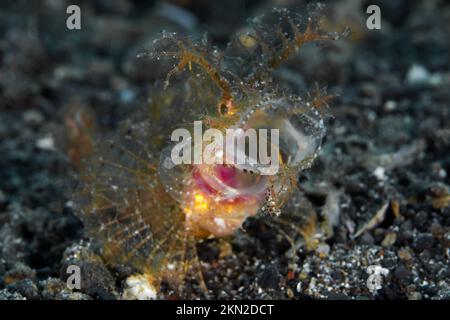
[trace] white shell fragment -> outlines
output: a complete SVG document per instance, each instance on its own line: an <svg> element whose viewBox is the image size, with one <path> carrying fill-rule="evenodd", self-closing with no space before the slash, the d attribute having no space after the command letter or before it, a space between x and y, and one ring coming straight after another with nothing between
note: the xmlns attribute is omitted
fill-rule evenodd
<svg viewBox="0 0 450 320"><path fill-rule="evenodd" d="M125 284L125 288L122 295L122 299L127 300L155 300L157 297L157 292L155 288L148 280L145 276L141 275L132 275L126 279Z"/></svg>

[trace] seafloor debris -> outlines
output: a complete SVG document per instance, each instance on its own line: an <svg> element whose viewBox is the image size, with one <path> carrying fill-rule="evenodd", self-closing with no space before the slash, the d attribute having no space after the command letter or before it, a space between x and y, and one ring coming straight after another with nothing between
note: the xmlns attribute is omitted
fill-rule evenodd
<svg viewBox="0 0 450 320"><path fill-rule="evenodd" d="M156 299L157 295L157 290L149 281L144 275L132 275L126 279L125 284L126 286L122 295L122 298L128 300L149 300Z"/></svg>
<svg viewBox="0 0 450 320"><path fill-rule="evenodd" d="M374 228L378 225L384 220L389 204L390 203L385 203L374 215L371 219L358 230L353 236L355 238L359 236L364 232L367 230L370 230Z"/></svg>
<svg viewBox="0 0 450 320"><path fill-rule="evenodd" d="M441 183L431 186L430 189L431 203L433 208L437 209L441 209L446 208L450 206L450 192L448 186L445 185Z"/></svg>
<svg viewBox="0 0 450 320"><path fill-rule="evenodd" d="M396 167L408 165L412 163L421 156L427 146L424 140L419 140L415 141L409 145L405 146L394 152L381 154L382 155L371 155L366 157L363 161L364 165L369 168L383 168L389 170L396 168Z"/></svg>
<svg viewBox="0 0 450 320"><path fill-rule="evenodd" d="M319 152L325 130L323 120L331 96L321 89L302 98L280 89L271 78L271 71L282 63L308 42L339 39L343 34L327 33L322 30L319 6L314 6L306 20L285 10L278 10L268 17L277 21L267 26L264 17L255 19L250 32L240 35L222 52L203 41L199 43L192 39L165 32L142 57L149 56L170 69L164 82L155 84L155 90L165 90L152 96L148 108L136 110L132 116L121 124L116 136L103 138L93 147L93 155L86 159L80 173L81 186L75 196L76 209L89 235L102 243L102 253L108 262L129 265L142 274L152 288L158 288L162 280L168 283L175 291L182 292L182 283L189 273L197 278L205 290L196 244L198 239L225 236L234 233L247 218L262 211L268 224L274 227L293 244L298 236L302 236L308 248L316 248L319 242L317 237L319 225L314 208L303 200L297 186L297 174L310 166ZM225 131L229 128L240 129L277 128L280 133L279 154L280 166L276 175L263 175L263 165L185 164L175 166L171 158L172 145L165 142L174 128L189 125L197 120L202 120L207 127ZM139 296L141 292L152 297L157 294L141 288L143 281L129 278L127 296ZM334 221L336 213L335 199L329 198L328 213ZM284 205L290 214L277 216ZM78 135L85 141L85 133Z"/></svg>

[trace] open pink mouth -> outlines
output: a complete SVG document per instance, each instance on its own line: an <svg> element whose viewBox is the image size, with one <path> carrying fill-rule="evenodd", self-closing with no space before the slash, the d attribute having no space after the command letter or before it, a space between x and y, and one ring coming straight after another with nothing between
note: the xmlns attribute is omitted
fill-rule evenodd
<svg viewBox="0 0 450 320"><path fill-rule="evenodd" d="M251 198L258 197L265 193L265 184L263 179L258 179L258 188L248 188L240 183L241 176L248 173L244 173L239 169L233 166L215 165L213 169L213 174L202 172L201 168L198 166L193 169L193 178L196 184L205 195L216 196L223 201L229 202L246 201Z"/></svg>

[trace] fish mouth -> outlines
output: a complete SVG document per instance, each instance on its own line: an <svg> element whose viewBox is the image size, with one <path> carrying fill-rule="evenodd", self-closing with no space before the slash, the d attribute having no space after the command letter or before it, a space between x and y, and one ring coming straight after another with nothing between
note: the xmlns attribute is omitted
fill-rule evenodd
<svg viewBox="0 0 450 320"><path fill-rule="evenodd" d="M269 180L268 176L265 176L251 173L246 169L242 169L234 165L197 165L193 170L192 175L196 185L202 192L219 200L229 201L243 201L250 198L263 196L267 188Z"/></svg>

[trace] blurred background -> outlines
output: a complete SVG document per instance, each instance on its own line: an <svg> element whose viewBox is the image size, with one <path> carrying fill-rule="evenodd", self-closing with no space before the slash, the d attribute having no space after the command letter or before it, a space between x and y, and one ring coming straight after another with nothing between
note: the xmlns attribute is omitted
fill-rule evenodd
<svg viewBox="0 0 450 320"><path fill-rule="evenodd" d="M314 167L301 178L306 196L319 211L326 212L335 218L334 232L320 252L307 252L300 247L296 273L287 274L286 243L250 220L247 233L239 234L231 242L232 254L225 257L215 241L204 244L202 260L207 264L205 277L211 281L215 298L316 298L449 299L450 217L449 177L450 173L450 73L449 67L450 3L444 0L414 1L399 0L383 1L343 0L326 2L325 21L329 30L341 30L348 25L353 34L344 40L320 46L307 46L275 73L280 84L298 93L305 92L317 83L339 93L332 106L329 130L322 153ZM209 1L204 0L142 1L137 0L87 1L44 0L40 1L3 0L0 4L0 299L62 299L117 298L121 280L90 252L83 238L83 228L70 207L70 195L63 186L74 167L72 151L63 137L67 123L65 116L71 110L82 109L92 116L100 132L112 130L130 106L144 105L152 94L152 83L163 75L153 62L135 57L150 45L161 30L174 31L201 39L205 33L214 45L224 47L234 34L245 29L248 19L268 12L277 6L301 12L308 1L288 0ZM66 288L64 266L75 251L85 253L77 256L94 274L81 291L73 292ZM374 293L366 287L366 267L378 264L389 271L382 288ZM66 9L71 3L81 7L81 30L68 30ZM381 30L368 30L366 9L371 3L381 7Z"/></svg>

